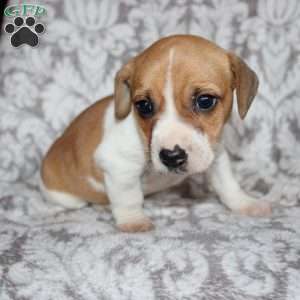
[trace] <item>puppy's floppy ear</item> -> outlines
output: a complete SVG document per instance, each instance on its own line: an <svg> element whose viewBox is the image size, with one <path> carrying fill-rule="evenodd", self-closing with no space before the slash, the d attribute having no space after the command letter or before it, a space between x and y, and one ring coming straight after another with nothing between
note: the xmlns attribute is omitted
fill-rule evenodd
<svg viewBox="0 0 300 300"><path fill-rule="evenodd" d="M238 105L238 109L241 119L244 119L246 115L255 96L256 96L259 83L256 73L241 59L233 53L228 54L231 65L231 69L233 74L233 88L236 89L236 93Z"/></svg>
<svg viewBox="0 0 300 300"><path fill-rule="evenodd" d="M131 60L120 69L116 75L115 80L115 90L114 94L115 108L115 115L117 119L124 119L129 113L131 109L130 86L133 73L134 66L134 62L135 61Z"/></svg>

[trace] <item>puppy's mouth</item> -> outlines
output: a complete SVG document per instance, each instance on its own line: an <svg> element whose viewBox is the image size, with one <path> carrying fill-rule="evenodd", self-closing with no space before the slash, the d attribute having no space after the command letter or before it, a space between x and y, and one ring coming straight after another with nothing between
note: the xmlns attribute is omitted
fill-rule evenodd
<svg viewBox="0 0 300 300"><path fill-rule="evenodd" d="M187 173L187 163L184 163L184 164L180 166L175 168L171 167L168 167L168 171L172 173L178 174L182 174Z"/></svg>

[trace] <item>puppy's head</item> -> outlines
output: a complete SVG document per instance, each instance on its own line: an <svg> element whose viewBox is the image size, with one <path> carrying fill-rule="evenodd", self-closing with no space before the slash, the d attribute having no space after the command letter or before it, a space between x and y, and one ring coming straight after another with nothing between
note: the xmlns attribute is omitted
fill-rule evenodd
<svg viewBox="0 0 300 300"><path fill-rule="evenodd" d="M239 58L233 54L228 53L207 40L194 36L180 35L162 39L155 43L138 56L129 61L117 74L115 82L115 114L118 119L123 119L133 110L151 160L155 169L162 172L186 172L190 174L205 171L214 159L214 146L218 141L224 125L228 118L232 109L233 91L236 90L239 114L244 118L257 91L258 81L256 74Z"/></svg>

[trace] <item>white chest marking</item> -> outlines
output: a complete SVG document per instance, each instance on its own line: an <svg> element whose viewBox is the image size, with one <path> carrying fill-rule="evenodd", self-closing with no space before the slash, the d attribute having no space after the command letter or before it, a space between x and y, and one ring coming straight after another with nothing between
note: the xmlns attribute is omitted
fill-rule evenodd
<svg viewBox="0 0 300 300"><path fill-rule="evenodd" d="M105 114L103 130L104 130L102 141L94 153L94 158L97 165L106 172L114 175L130 177L133 174L142 173L145 161L143 145L137 129L136 122L133 115L133 111L123 120L119 121L115 119L114 112L114 103L112 102L107 109Z"/></svg>

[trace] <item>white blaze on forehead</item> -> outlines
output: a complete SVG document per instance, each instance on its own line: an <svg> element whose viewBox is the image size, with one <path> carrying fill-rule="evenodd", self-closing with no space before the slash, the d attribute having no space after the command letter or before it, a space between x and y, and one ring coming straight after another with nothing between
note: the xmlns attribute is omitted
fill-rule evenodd
<svg viewBox="0 0 300 300"><path fill-rule="evenodd" d="M174 94L173 90L172 73L172 69L174 58L175 49L171 48L169 53L168 64L166 74L164 90L165 106L165 114L169 117L175 116L177 114L176 112Z"/></svg>

